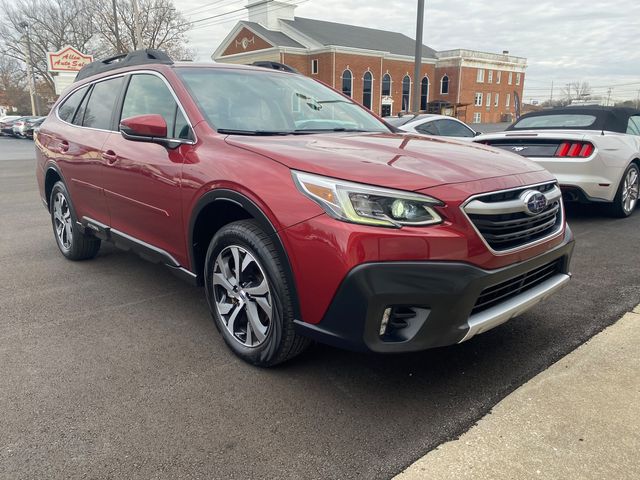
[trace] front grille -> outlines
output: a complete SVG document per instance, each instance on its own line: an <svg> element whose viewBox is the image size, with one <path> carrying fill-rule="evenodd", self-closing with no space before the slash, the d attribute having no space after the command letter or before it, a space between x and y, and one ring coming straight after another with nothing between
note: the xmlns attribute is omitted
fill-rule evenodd
<svg viewBox="0 0 640 480"><path fill-rule="evenodd" d="M471 312L472 315L488 309L522 293L540 284L554 275L561 272L563 259L558 259L523 274L484 289L478 298L474 307Z"/></svg>
<svg viewBox="0 0 640 480"><path fill-rule="evenodd" d="M468 217L489 246L495 251L504 251L522 247L557 233L562 225L562 212L561 193L557 185L552 183L534 187L529 187L503 192L492 193L478 197L464 207ZM548 204L540 213L533 215L528 212L525 202L520 199L523 193L532 190L536 190L546 195Z"/></svg>

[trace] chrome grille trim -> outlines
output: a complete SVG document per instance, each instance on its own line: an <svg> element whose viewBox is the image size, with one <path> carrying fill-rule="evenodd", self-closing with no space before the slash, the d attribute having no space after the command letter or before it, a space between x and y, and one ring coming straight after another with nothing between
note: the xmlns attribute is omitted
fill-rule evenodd
<svg viewBox="0 0 640 480"><path fill-rule="evenodd" d="M553 181L501 190L474 195L465 201L460 207L464 215L487 248L495 255L504 255L529 248L559 236L564 232L565 218L562 200L562 193L556 182ZM507 194L514 192L523 192L527 190L538 190L545 196L550 206L538 215L531 215L527 212L523 201L518 198L504 201L493 201L496 195ZM535 235L536 231L541 232L557 224L557 228L553 228L548 235L513 247L501 249L494 244L498 243L506 243L515 241L519 237L525 238L531 235ZM501 215L518 213L527 214L527 218L510 219L502 221L490 220L482 220L479 216ZM497 234L486 232L491 229L512 228L525 225L529 227L519 231L505 234ZM482 201L483 197L491 201ZM513 197L513 195L504 195L508 197Z"/></svg>

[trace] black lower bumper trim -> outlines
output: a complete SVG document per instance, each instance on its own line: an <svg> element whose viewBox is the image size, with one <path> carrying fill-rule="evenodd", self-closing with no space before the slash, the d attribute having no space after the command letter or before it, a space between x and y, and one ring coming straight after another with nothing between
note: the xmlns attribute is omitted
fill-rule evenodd
<svg viewBox="0 0 640 480"><path fill-rule="evenodd" d="M384 262L359 265L345 277L322 321L316 326L296 320L296 326L299 333L325 343L354 350L382 352L401 352L416 351L458 343L467 337L470 329L468 321L476 302L483 291L489 287L503 283L554 262L558 262L557 274L567 276L574 243L570 230L568 226L563 243L550 251L526 261L496 270L485 270L465 263L428 261L414 262ZM381 334L381 323L386 310L392 314L395 310L407 308L415 312L414 318L402 321L407 329L403 335Z"/></svg>

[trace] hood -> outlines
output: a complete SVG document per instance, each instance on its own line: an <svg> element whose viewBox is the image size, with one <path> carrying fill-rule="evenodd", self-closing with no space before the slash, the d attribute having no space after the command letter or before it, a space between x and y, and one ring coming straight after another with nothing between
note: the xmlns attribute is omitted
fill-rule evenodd
<svg viewBox="0 0 640 480"><path fill-rule="evenodd" d="M417 190L445 184L459 183L543 170L543 168L517 155L481 145L438 138L419 137L414 135L390 134L355 134L338 133L330 134L287 136L244 136L232 135L227 137L227 143L273 159L293 169L361 183L406 190Z"/></svg>

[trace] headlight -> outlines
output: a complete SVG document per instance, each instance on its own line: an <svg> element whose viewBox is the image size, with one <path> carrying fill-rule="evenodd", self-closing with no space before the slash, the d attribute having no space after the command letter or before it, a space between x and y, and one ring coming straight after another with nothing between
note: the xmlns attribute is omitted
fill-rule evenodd
<svg viewBox="0 0 640 480"><path fill-rule="evenodd" d="M442 219L432 207L444 205L439 201L430 197L410 192L400 191L353 183L307 173L292 171L293 178L299 190L305 195L320 205L328 214L337 219L344 221L363 224L398 228L404 225L412 225L419 226L441 223Z"/></svg>

